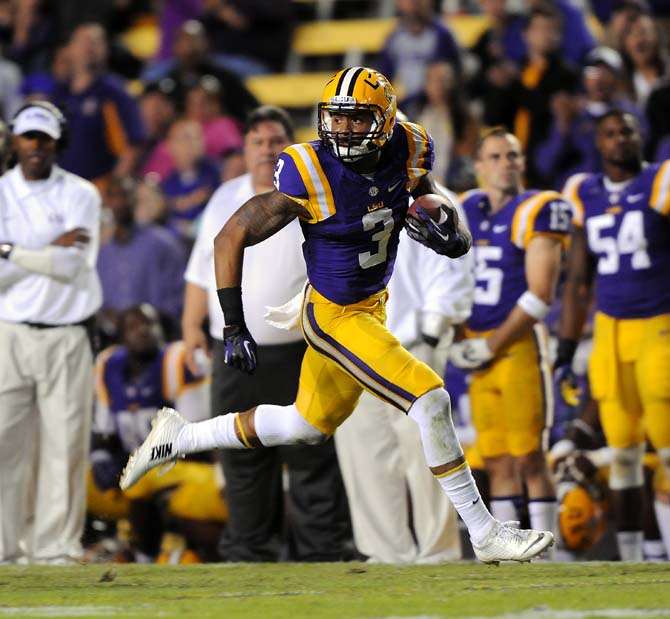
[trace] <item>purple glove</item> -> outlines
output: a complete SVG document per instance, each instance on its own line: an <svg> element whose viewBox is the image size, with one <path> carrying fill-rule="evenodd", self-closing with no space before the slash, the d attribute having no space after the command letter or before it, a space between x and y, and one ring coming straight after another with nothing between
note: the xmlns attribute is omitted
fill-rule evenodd
<svg viewBox="0 0 670 619"><path fill-rule="evenodd" d="M470 248L470 240L458 230L454 210L445 206L442 207L442 215L439 222L435 221L418 203L414 209L416 214L420 219L410 216L405 219L405 227L410 238L428 247L440 255L445 255L451 258L457 258L465 254Z"/></svg>
<svg viewBox="0 0 670 619"><path fill-rule="evenodd" d="M232 325L224 327L223 331L224 349L224 362L229 365L249 374L253 374L257 364L256 344L253 338L247 329L245 325Z"/></svg>
<svg viewBox="0 0 670 619"><path fill-rule="evenodd" d="M582 391L579 386L575 375L570 365L563 365L554 369L553 384L555 404L554 419L552 427L550 431L550 445L553 445L561 439L566 437L568 429L578 415L582 397Z"/></svg>

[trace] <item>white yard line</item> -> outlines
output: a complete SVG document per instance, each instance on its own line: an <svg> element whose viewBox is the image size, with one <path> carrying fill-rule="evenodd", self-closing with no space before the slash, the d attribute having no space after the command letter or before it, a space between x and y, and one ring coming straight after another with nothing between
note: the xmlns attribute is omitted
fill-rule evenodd
<svg viewBox="0 0 670 619"><path fill-rule="evenodd" d="M392 616L377 617L369 619L585 619L589 618L606 619L642 619L665 618L670 617L670 609L604 609L582 610L558 610L547 608L542 608L518 612L514 612L501 614L471 617L444 615Z"/></svg>
<svg viewBox="0 0 670 619"><path fill-rule="evenodd" d="M45 606L0 607L0 617L46 617L107 616L111 617L118 616L128 617L151 616L159 616L163 614L157 607L153 606L130 607L100 606L91 605L83 606L64 606L49 605Z"/></svg>

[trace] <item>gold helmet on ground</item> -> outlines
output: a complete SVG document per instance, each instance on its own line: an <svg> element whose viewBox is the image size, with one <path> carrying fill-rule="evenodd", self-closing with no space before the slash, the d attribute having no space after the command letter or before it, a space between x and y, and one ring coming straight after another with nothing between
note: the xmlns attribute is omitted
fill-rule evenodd
<svg viewBox="0 0 670 619"><path fill-rule="evenodd" d="M557 495L559 502L559 529L562 545L567 549L574 552L585 552L595 545L605 533L608 523L607 491L604 482L595 466L583 453L579 452L569 455L557 468Z"/></svg>

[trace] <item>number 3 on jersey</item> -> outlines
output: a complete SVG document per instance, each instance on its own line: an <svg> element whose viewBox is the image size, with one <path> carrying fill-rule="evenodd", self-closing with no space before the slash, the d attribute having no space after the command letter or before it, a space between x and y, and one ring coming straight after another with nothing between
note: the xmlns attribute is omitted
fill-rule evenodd
<svg viewBox="0 0 670 619"><path fill-rule="evenodd" d="M358 255L360 267L364 269L370 268L386 261L387 255L387 247L394 225L392 210L388 208L384 208L364 214L362 219L363 229L367 231L379 230L370 236L375 245L371 251L363 252Z"/></svg>

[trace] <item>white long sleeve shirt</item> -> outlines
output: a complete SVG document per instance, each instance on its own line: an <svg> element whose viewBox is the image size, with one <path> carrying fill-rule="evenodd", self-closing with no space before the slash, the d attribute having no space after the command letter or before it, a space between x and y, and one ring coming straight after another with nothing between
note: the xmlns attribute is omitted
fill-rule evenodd
<svg viewBox="0 0 670 619"><path fill-rule="evenodd" d="M300 291L307 277L302 250L303 236L298 220L294 220L287 226L263 242L245 249L242 279L242 292L246 324L258 345L272 345L296 342L304 339L300 330L287 331L278 329L267 324L263 317L267 307L280 305ZM223 183L212 196L202 216L197 238L191 254L185 275L185 280L207 290L211 336L219 340L223 337L224 318L217 295L214 266L214 239L222 227L241 205L254 195L250 173Z"/></svg>
<svg viewBox="0 0 670 619"><path fill-rule="evenodd" d="M406 348L421 340L421 324L426 314L436 314L446 317L451 324L460 324L469 317L473 300L474 280L471 252L455 260L440 255L410 238L402 232L393 274L388 285L389 297L387 308L387 326ZM466 217L453 193L447 192L456 206L461 218Z"/></svg>
<svg viewBox="0 0 670 619"><path fill-rule="evenodd" d="M0 259L0 320L11 322L30 322L60 325L77 323L89 317L100 307L102 300L101 287L95 267L99 245L101 198L93 184L54 165L49 179L38 181L26 181L18 164L0 178L0 242L12 243L17 247L28 249L43 249L65 232L78 228L84 228L90 235L90 241L82 247L53 247L53 274L46 275L26 269L8 260Z"/></svg>

